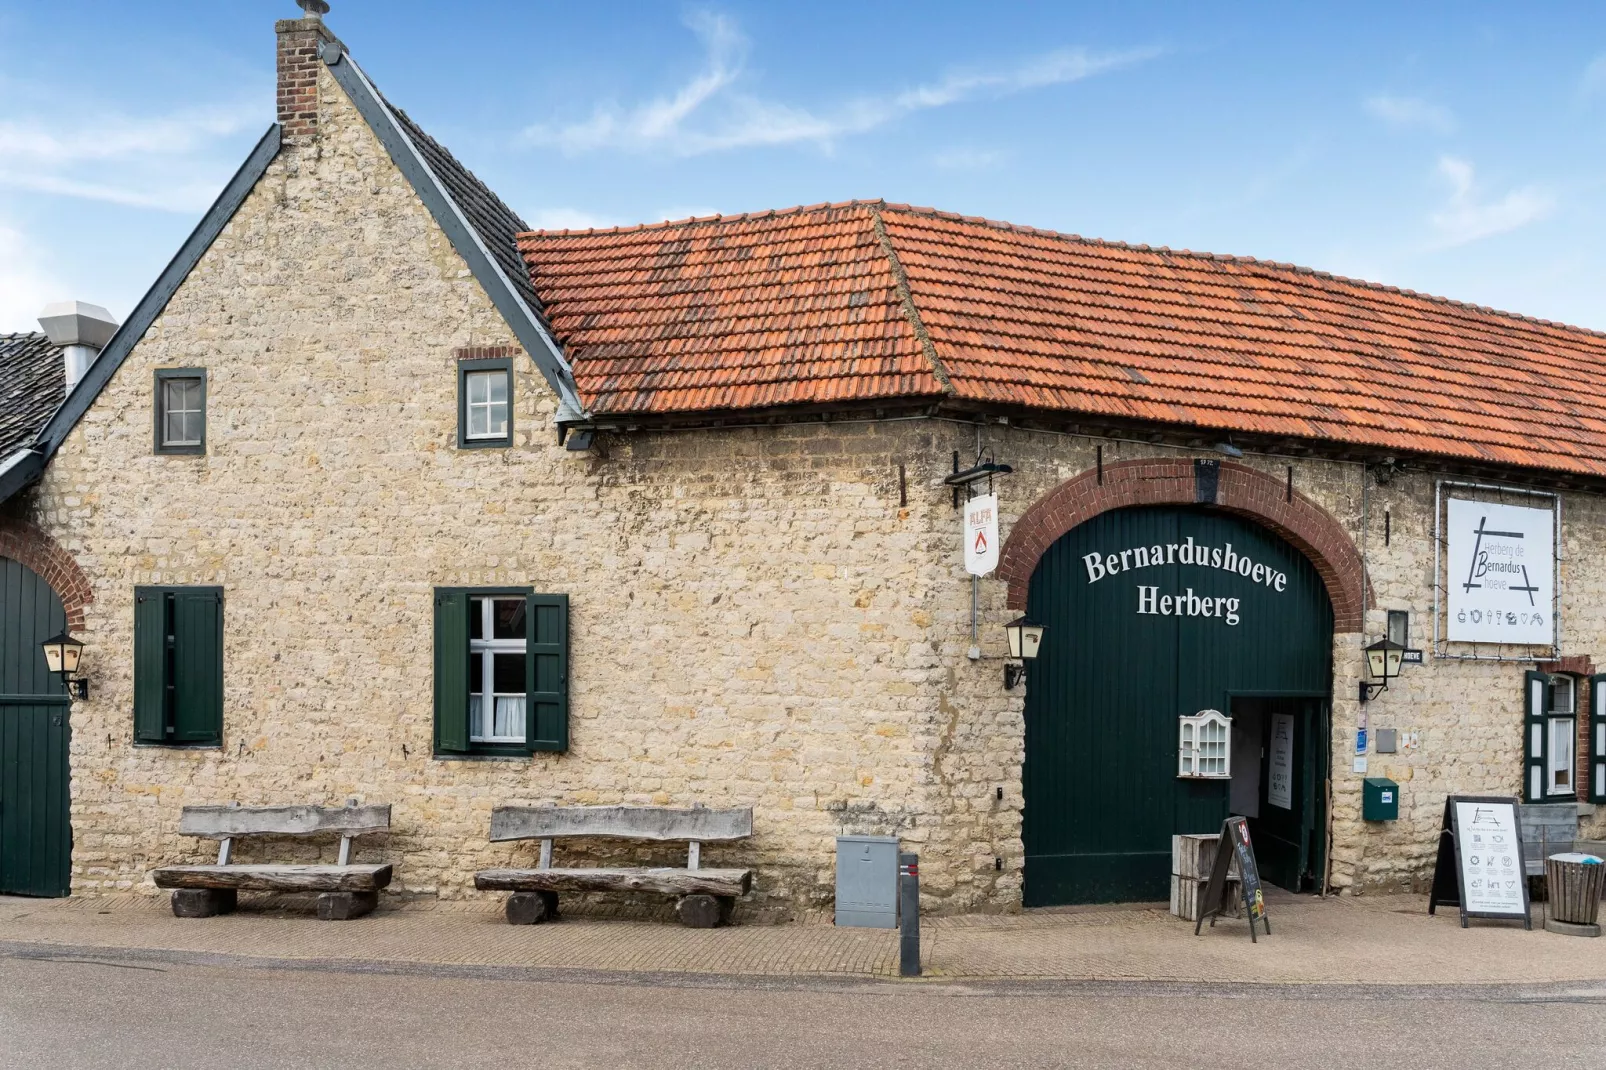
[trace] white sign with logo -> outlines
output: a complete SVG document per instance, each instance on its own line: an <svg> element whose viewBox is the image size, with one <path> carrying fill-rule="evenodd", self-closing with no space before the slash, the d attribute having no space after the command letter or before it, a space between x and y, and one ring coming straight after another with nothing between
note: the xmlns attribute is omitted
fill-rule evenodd
<svg viewBox="0 0 1606 1070"><path fill-rule="evenodd" d="M1554 642L1554 513L1550 510L1453 499L1447 500L1448 563L1445 581L1448 590L1447 637L1449 641L1543 645Z"/></svg>
<svg viewBox="0 0 1606 1070"><path fill-rule="evenodd" d="M972 498L965 504L964 547L965 567L967 572L976 576L984 576L995 570L999 564L998 513L998 500L995 493Z"/></svg>
<svg viewBox="0 0 1606 1070"><path fill-rule="evenodd" d="M1527 909L1523 885L1525 870L1516 826L1515 807L1509 802L1465 802L1457 800L1455 804L1465 912L1525 916Z"/></svg>
<svg viewBox="0 0 1606 1070"><path fill-rule="evenodd" d="M1293 740L1294 718L1291 714L1274 714L1272 718L1271 746L1269 756L1269 773L1267 799L1270 804L1285 809L1291 809L1292 793Z"/></svg>

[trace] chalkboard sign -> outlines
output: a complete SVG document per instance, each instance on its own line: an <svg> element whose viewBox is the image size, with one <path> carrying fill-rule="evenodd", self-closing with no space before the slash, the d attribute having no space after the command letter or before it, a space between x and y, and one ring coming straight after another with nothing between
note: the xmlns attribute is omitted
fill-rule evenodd
<svg viewBox="0 0 1606 1070"><path fill-rule="evenodd" d="M1435 914L1438 904L1458 904L1462 928L1468 927L1468 918L1521 919L1525 929L1531 929L1522 839L1516 800L1510 797L1450 796L1446 799L1428 913Z"/></svg>
<svg viewBox="0 0 1606 1070"><path fill-rule="evenodd" d="M1241 891L1252 942L1257 942L1256 931L1257 922L1270 934L1269 920L1266 915L1263 890L1246 820L1243 816L1224 820L1213 867L1205 892L1195 932L1199 934L1207 916L1213 929L1217 917L1227 912L1232 906L1227 886L1230 863L1236 857L1240 873Z"/></svg>

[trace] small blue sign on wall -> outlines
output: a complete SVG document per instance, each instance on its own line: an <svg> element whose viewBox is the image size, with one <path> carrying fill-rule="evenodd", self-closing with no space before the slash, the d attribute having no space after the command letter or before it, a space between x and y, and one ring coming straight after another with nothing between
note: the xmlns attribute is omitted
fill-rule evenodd
<svg viewBox="0 0 1606 1070"><path fill-rule="evenodd" d="M1364 728L1357 729L1355 754L1364 754L1367 752L1368 730Z"/></svg>

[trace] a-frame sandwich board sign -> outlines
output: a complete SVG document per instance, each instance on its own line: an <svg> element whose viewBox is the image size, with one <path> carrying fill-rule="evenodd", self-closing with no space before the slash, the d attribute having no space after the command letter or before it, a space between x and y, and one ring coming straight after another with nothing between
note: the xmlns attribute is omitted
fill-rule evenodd
<svg viewBox="0 0 1606 1070"><path fill-rule="evenodd" d="M1252 943L1257 942L1256 931L1257 922L1270 934L1269 920L1266 915L1262 887L1246 821L1244 817L1230 817L1223 822L1215 857L1196 923L1195 934L1199 935L1204 921L1208 916L1212 929L1217 917L1226 913L1231 907L1227 884L1230 863L1235 856L1238 860L1244 905L1249 922Z"/></svg>
<svg viewBox="0 0 1606 1070"><path fill-rule="evenodd" d="M1516 798L1485 796L1448 796L1445 804L1428 912L1434 915L1439 904L1459 906L1461 927L1466 928L1470 917L1522 921L1525 929L1532 929L1521 831Z"/></svg>

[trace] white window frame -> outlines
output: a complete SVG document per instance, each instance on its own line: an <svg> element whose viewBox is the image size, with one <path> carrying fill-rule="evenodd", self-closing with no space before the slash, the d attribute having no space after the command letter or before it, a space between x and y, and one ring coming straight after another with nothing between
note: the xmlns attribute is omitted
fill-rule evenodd
<svg viewBox="0 0 1606 1070"><path fill-rule="evenodd" d="M1178 778L1220 780L1231 778L1231 718L1212 708L1179 719ZM1206 753L1205 746L1210 745L1210 752ZM1219 754L1214 750L1219 745Z"/></svg>
<svg viewBox="0 0 1606 1070"><path fill-rule="evenodd" d="M525 595L470 595L470 612L478 611L481 615L481 639L470 639L470 654L481 654L481 675L478 688L471 686L469 698L470 708L470 742L476 743L526 744L529 729L527 693L522 689L515 693L499 693L494 690L495 655L499 653L519 653L528 658L528 637L531 623L526 612L526 637L522 639L494 639L495 602L502 600L525 602ZM516 697L521 704L520 731L518 735L494 735L497 699ZM474 703L476 696L480 699L477 710Z"/></svg>
<svg viewBox="0 0 1606 1070"><path fill-rule="evenodd" d="M174 376L161 379L162 431L162 446L167 447L190 447L199 446L203 443L205 414L204 389L201 378L197 376ZM173 416L181 417L180 422L181 427L188 422L185 417L195 415L198 422L198 436L191 438L175 438L170 435ZM172 402L176 387L181 387L187 403L193 403L194 407L174 408Z"/></svg>
<svg viewBox="0 0 1606 1070"><path fill-rule="evenodd" d="M1577 797L1577 680L1570 675L1556 674L1549 677L1545 691L1545 796ZM1557 773L1565 773L1566 785L1557 786Z"/></svg>
<svg viewBox="0 0 1606 1070"><path fill-rule="evenodd" d="M511 371L505 368L465 370L464 374L465 438L472 441L501 440L508 437L511 402ZM490 384L494 378L500 378L504 385L503 398L499 401L493 399ZM486 383L483 400L475 400L475 383ZM483 415L485 430L474 431L477 412ZM494 417L500 408L500 424Z"/></svg>

